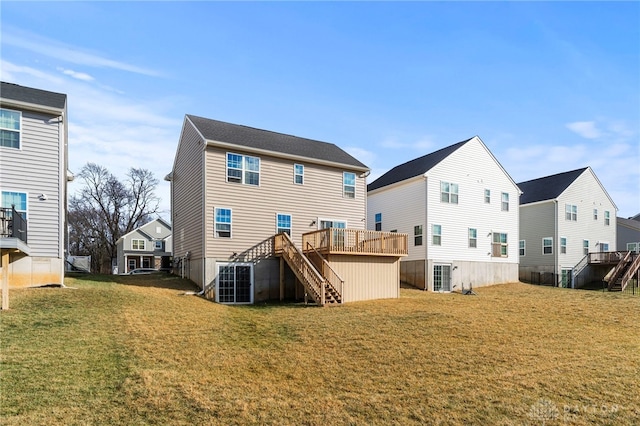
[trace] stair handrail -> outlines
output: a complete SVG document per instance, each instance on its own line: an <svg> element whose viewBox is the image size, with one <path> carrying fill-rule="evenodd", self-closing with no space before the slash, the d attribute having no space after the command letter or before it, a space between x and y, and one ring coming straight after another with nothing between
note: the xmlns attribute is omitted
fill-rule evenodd
<svg viewBox="0 0 640 426"><path fill-rule="evenodd" d="M584 271L589 264L589 254L587 254L576 264L573 270L573 279L575 283L576 278Z"/></svg>
<svg viewBox="0 0 640 426"><path fill-rule="evenodd" d="M293 242L287 233L282 233L275 236L282 238L282 253L290 261L290 265L295 267L294 273L296 273L305 286L312 290L314 301L322 306L325 306L325 294L324 283L326 281L309 260Z"/></svg>
<svg viewBox="0 0 640 426"><path fill-rule="evenodd" d="M627 264L630 260L631 252L629 251L604 278L603 280L608 283L608 289L610 290L620 276L623 272Z"/></svg>
<svg viewBox="0 0 640 426"><path fill-rule="evenodd" d="M344 286L344 279L333 269L329 263L318 251L313 245L313 244L307 241L307 248L310 248L321 260L323 266L320 271L322 275L326 280L328 285L332 287L333 290L339 294L340 298L340 303L342 303L343 292ZM330 274L325 274L325 267L332 273ZM335 287L339 282L339 290ZM337 283L334 282L337 280Z"/></svg>
<svg viewBox="0 0 640 426"><path fill-rule="evenodd" d="M621 291L624 291L629 282L632 278L635 273L640 269L640 254L635 254L635 258L631 264L627 269L625 273L622 278ZM631 250L629 253L632 254Z"/></svg>

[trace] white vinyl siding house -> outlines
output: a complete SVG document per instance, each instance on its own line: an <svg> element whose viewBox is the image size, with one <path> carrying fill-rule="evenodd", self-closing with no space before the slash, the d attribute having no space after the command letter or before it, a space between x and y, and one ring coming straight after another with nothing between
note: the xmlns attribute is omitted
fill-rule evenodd
<svg viewBox="0 0 640 426"><path fill-rule="evenodd" d="M162 219L158 218L149 222L122 236L116 243L117 249L117 273L121 274L130 272L132 269L143 268L150 268L167 270L171 269L172 238L172 226Z"/></svg>
<svg viewBox="0 0 640 426"><path fill-rule="evenodd" d="M0 182L3 204L16 204L16 208L26 214L27 224L26 241L19 241L4 234L0 237L3 257L2 273L12 288L48 284L62 284L64 277L67 182L67 95L1 82L0 107L2 114L0 125L2 141L0 145ZM5 267L4 260L9 260Z"/></svg>
<svg viewBox="0 0 640 426"><path fill-rule="evenodd" d="M490 194L507 194L512 199L517 199L519 190L515 183L477 136L398 166L394 168L368 186L368 229L374 229L374 213L381 213L384 219L382 230L394 230L410 234L409 255L401 260L401 280L415 286L429 290L467 286L478 286L517 281L518 261L518 209L503 210L501 199ZM494 234L498 235L500 256L491 256L494 245ZM451 286L439 286L442 278L451 280ZM421 227L423 238L416 236L416 227ZM417 246L416 241L423 243Z"/></svg>
<svg viewBox="0 0 640 426"><path fill-rule="evenodd" d="M617 208L591 168L584 168L519 183L523 193L520 200L520 239L524 240L527 248L526 255L520 258L520 280L529 282L537 280L531 277L540 274L555 274L555 284L559 283L563 273L568 277L566 283L570 283L570 272L586 255L585 251L594 252L604 252L616 247L616 227L605 225L604 216L596 215L595 211L604 212L616 212Z"/></svg>

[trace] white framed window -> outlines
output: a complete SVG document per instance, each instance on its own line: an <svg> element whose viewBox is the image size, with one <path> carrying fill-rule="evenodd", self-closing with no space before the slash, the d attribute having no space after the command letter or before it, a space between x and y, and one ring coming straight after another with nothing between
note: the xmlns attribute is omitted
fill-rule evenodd
<svg viewBox="0 0 640 426"><path fill-rule="evenodd" d="M566 254L567 250L567 238L565 237L560 237L560 253L562 254Z"/></svg>
<svg viewBox="0 0 640 426"><path fill-rule="evenodd" d="M232 153L227 153L227 181L249 185L259 186L260 180L260 159L261 158Z"/></svg>
<svg viewBox="0 0 640 426"><path fill-rule="evenodd" d="M375 231L381 231L382 229L382 214L380 213L376 213L375 216Z"/></svg>
<svg viewBox="0 0 640 426"><path fill-rule="evenodd" d="M492 239L492 257L508 257L508 237L507 233L494 232Z"/></svg>
<svg viewBox="0 0 640 426"><path fill-rule="evenodd" d="M605 226L609 226L610 224L610 213L609 211L605 211L604 214L604 222Z"/></svg>
<svg viewBox="0 0 640 426"><path fill-rule="evenodd" d="M575 205L565 204L565 219L571 221L577 221L577 206Z"/></svg>
<svg viewBox="0 0 640 426"><path fill-rule="evenodd" d="M441 202L453 204L458 204L458 184L448 182L440 181L441 193Z"/></svg>
<svg viewBox="0 0 640 426"><path fill-rule="evenodd" d="M491 192L489 189L485 189L484 192L484 203L489 204L490 204L491 200Z"/></svg>
<svg viewBox="0 0 640 426"><path fill-rule="evenodd" d="M128 259L128 270L136 269L136 259Z"/></svg>
<svg viewBox="0 0 640 426"><path fill-rule="evenodd" d="M355 193L356 177L355 173L347 172L343 172L343 196L346 198L355 198Z"/></svg>
<svg viewBox="0 0 640 426"><path fill-rule="evenodd" d="M337 228L343 229L347 227L347 222L342 220L324 219L320 219L319 217L318 222L318 229Z"/></svg>
<svg viewBox="0 0 640 426"><path fill-rule="evenodd" d="M300 164L294 164L294 183L299 185L303 185L304 183L304 165Z"/></svg>
<svg viewBox="0 0 640 426"><path fill-rule="evenodd" d="M501 195L501 211L509 211L509 194L505 192L502 192Z"/></svg>
<svg viewBox="0 0 640 426"><path fill-rule="evenodd" d="M473 228L469 228L468 231L468 244L469 248L477 248L477 229Z"/></svg>
<svg viewBox="0 0 640 426"><path fill-rule="evenodd" d="M1 202L0 207L11 209L12 206L14 206L16 211L26 220L28 215L28 205L27 207L28 194L25 192L9 191L1 191Z"/></svg>
<svg viewBox="0 0 640 426"><path fill-rule="evenodd" d="M291 215L278 213L276 215L276 233L278 234L283 233L287 233L291 237L291 231L292 227L291 222Z"/></svg>
<svg viewBox="0 0 640 426"><path fill-rule="evenodd" d="M519 243L519 256L526 256L526 240L520 240Z"/></svg>
<svg viewBox="0 0 640 426"><path fill-rule="evenodd" d="M253 288L254 284L253 271L253 264L249 263L217 263L217 273L215 279L216 290L215 294L216 302L226 304L249 304L253 303Z"/></svg>
<svg viewBox="0 0 640 426"><path fill-rule="evenodd" d="M451 265L447 264L434 264L433 275L433 292L451 292Z"/></svg>
<svg viewBox="0 0 640 426"><path fill-rule="evenodd" d="M20 111L15 111L2 108L0 111L0 147L19 149L21 148L21 120L22 116Z"/></svg>
<svg viewBox="0 0 640 426"><path fill-rule="evenodd" d="M549 237L546 237L542 239L543 254L546 255L553 254L553 238Z"/></svg>
<svg viewBox="0 0 640 426"><path fill-rule="evenodd" d="M597 209L593 209L593 219L596 220L598 219L598 211Z"/></svg>
<svg viewBox="0 0 640 426"><path fill-rule="evenodd" d="M640 252L640 242L634 242L630 243L627 243L626 245L627 251L633 252L637 253Z"/></svg>
<svg viewBox="0 0 640 426"><path fill-rule="evenodd" d="M432 245L436 245L440 246L442 241L442 229L441 225L437 224L432 224Z"/></svg>
<svg viewBox="0 0 640 426"><path fill-rule="evenodd" d="M418 226L414 226L414 246L422 246L423 242L423 229L422 225L416 225Z"/></svg>
<svg viewBox="0 0 640 426"><path fill-rule="evenodd" d="M163 250L163 241L159 240L155 241L155 250Z"/></svg>
<svg viewBox="0 0 640 426"><path fill-rule="evenodd" d="M214 232L215 237L220 238L231 238L232 224L232 210L228 208L215 208L214 212L214 216L215 228Z"/></svg>
<svg viewBox="0 0 640 426"><path fill-rule="evenodd" d="M589 254L589 240L583 240L583 255L585 255L585 256Z"/></svg>
<svg viewBox="0 0 640 426"><path fill-rule="evenodd" d="M141 251L145 250L145 240L143 239L132 239L131 242L131 249L134 250L141 250Z"/></svg>
<svg viewBox="0 0 640 426"><path fill-rule="evenodd" d="M602 252L608 252L609 250L609 243L605 242L601 242L598 244L600 248L599 251Z"/></svg>

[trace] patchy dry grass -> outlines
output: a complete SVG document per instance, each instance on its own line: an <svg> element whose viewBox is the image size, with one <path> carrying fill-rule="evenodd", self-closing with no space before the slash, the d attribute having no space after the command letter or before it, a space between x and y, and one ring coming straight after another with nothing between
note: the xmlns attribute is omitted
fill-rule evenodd
<svg viewBox="0 0 640 426"><path fill-rule="evenodd" d="M478 296L446 295L403 289L401 299L356 303L334 308L307 307L297 304L271 304L248 306L224 306L182 293L193 289L188 282L172 277L156 275L132 277L90 277L66 280L74 289L35 289L11 291L11 310L1 314L0 416L4 425L55 424L415 424L617 424L640 424L640 299L625 295L514 284L476 289Z"/></svg>

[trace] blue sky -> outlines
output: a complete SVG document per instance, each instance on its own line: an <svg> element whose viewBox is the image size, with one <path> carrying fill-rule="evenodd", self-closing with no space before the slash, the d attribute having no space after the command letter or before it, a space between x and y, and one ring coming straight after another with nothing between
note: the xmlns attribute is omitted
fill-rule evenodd
<svg viewBox="0 0 640 426"><path fill-rule="evenodd" d="M185 113L335 143L372 168L369 183L394 166L478 134L514 180L518 182L591 165L619 209L618 216L627 217L640 212L640 2L98 2L1 2L0 7L0 78L5 81L68 94L70 167L76 174L87 161L101 163L122 179L130 166L151 169L161 181L158 192L168 219L169 185L161 179L170 171Z"/></svg>

